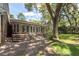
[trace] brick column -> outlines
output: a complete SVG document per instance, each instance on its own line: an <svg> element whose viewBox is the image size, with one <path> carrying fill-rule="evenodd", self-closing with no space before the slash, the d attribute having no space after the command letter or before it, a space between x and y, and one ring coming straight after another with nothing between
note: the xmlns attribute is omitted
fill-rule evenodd
<svg viewBox="0 0 79 59"><path fill-rule="evenodd" d="M0 44L1 42L1 14L0 16Z"/></svg>
<svg viewBox="0 0 79 59"><path fill-rule="evenodd" d="M19 32L21 35L22 31L22 26L23 25L19 24Z"/></svg>
<svg viewBox="0 0 79 59"><path fill-rule="evenodd" d="M17 34L17 24L15 24L16 28L15 26L15 31Z"/></svg>
<svg viewBox="0 0 79 59"><path fill-rule="evenodd" d="M29 26L29 34L31 31L31 26L27 25Z"/></svg>
<svg viewBox="0 0 79 59"><path fill-rule="evenodd" d="M41 27L39 27L39 31L41 34Z"/></svg>
<svg viewBox="0 0 79 59"><path fill-rule="evenodd" d="M34 26L34 32L36 35L36 26Z"/></svg>
<svg viewBox="0 0 79 59"><path fill-rule="evenodd" d="M32 34L34 32L33 27L32 25Z"/></svg>
<svg viewBox="0 0 79 59"><path fill-rule="evenodd" d="M26 31L26 27L24 23L24 34Z"/></svg>
<svg viewBox="0 0 79 59"><path fill-rule="evenodd" d="M5 41L7 37L6 38L7 30L7 25L8 17L6 12L3 12L1 18L1 43L3 44Z"/></svg>

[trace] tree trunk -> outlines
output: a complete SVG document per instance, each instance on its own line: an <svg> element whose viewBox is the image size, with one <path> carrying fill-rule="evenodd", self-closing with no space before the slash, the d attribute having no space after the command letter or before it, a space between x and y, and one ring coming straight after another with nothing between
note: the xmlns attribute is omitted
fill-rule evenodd
<svg viewBox="0 0 79 59"><path fill-rule="evenodd" d="M47 8L50 15L52 19L53 25L53 39L55 40L59 39L58 36L58 21L59 15L62 5L61 3L58 3L56 7L55 14L54 18L53 15L51 7L49 3L46 3Z"/></svg>
<svg viewBox="0 0 79 59"><path fill-rule="evenodd" d="M58 33L58 21L59 15L62 5L60 2L59 4L57 4L55 12L55 16L53 20L53 39L57 40L58 38L59 40Z"/></svg>

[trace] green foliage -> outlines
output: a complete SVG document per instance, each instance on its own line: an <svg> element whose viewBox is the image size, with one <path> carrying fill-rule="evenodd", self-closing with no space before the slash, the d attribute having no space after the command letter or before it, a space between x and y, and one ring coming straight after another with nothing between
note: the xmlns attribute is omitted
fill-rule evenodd
<svg viewBox="0 0 79 59"><path fill-rule="evenodd" d="M52 30L50 29L49 31L48 29L45 35L46 38L52 40L53 36Z"/></svg>
<svg viewBox="0 0 79 59"><path fill-rule="evenodd" d="M61 11L60 11L60 15L59 15L59 23L58 26L59 26L59 33L78 33L78 31L74 28L76 26L77 26L79 21L78 18L79 18L79 11L77 10L77 8L74 7L74 4L69 3L67 4L67 3L65 3L62 5ZM25 7L28 11L33 11L34 6L36 6L36 8L38 8L37 10L39 11L40 13L42 13L41 23L40 21L35 21L34 19L33 22L38 24L44 24L45 25L46 24L48 27L46 36L48 36L48 38L51 38L53 34L52 34L52 29L50 27L53 27L52 22L51 22L51 17L46 7L45 4L40 4L41 5L41 7L37 7L37 5L35 3L25 3ZM56 6L57 4L54 4L54 3L50 4L51 8L54 17L55 15ZM47 20L47 23L46 23ZM75 5L76 6L76 5ZM68 26L68 27L67 26ZM74 27L73 26L74 26ZM70 28L71 27L71 28Z"/></svg>
<svg viewBox="0 0 79 59"><path fill-rule="evenodd" d="M13 18L14 20L14 14L13 16L11 13L10 18Z"/></svg>
<svg viewBox="0 0 79 59"><path fill-rule="evenodd" d="M60 21L60 25L63 25L61 24L62 20L63 19L65 23L62 24L66 25L69 23L70 25L71 26L77 26L78 24L78 20L79 16L78 12L79 12L77 8L75 8L73 4L63 4L63 6L61 10L60 17L58 18L62 19ZM75 6L77 7L76 4ZM66 20L66 21L65 22L65 20ZM67 24L66 24L66 23L67 23ZM68 26L69 26L69 25L68 25Z"/></svg>
<svg viewBox="0 0 79 59"><path fill-rule="evenodd" d="M39 20L40 21L36 20L32 20L30 21L36 24L42 25L41 21Z"/></svg>
<svg viewBox="0 0 79 59"><path fill-rule="evenodd" d="M25 7L28 11L32 11L33 9L33 4L31 3L25 3Z"/></svg>
<svg viewBox="0 0 79 59"><path fill-rule="evenodd" d="M79 27L73 26L70 27L70 26L63 25L63 26L58 27L59 31L59 33L66 34L79 34L79 30L78 32Z"/></svg>
<svg viewBox="0 0 79 59"><path fill-rule="evenodd" d="M38 11L37 4L38 3L26 3L24 4L26 9L29 11L33 11L35 8L36 12Z"/></svg>
<svg viewBox="0 0 79 59"><path fill-rule="evenodd" d="M19 13L17 17L19 20L25 20L26 19L23 13Z"/></svg>

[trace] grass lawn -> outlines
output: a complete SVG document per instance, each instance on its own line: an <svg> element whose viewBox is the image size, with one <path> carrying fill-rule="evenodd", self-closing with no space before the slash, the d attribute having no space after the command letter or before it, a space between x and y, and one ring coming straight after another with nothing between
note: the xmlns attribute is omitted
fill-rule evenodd
<svg viewBox="0 0 79 59"><path fill-rule="evenodd" d="M59 36L60 40L66 43L68 43L71 44L69 43L74 44L79 43L79 34L60 34Z"/></svg>
<svg viewBox="0 0 79 59"><path fill-rule="evenodd" d="M79 43L79 40L74 38L78 38L79 36L79 34L61 34L59 35L60 41L64 42L63 43L55 42L50 44L55 52L57 53L55 54L64 55L77 56L79 56L79 44L76 43Z"/></svg>
<svg viewBox="0 0 79 59"><path fill-rule="evenodd" d="M74 39L79 38L79 34L59 34L59 38L62 39Z"/></svg>

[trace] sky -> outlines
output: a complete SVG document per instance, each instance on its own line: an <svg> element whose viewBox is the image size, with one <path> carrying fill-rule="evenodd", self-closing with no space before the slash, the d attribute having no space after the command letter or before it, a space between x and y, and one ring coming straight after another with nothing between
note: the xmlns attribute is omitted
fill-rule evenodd
<svg viewBox="0 0 79 59"><path fill-rule="evenodd" d="M27 21L33 19L40 20L41 16L42 18L41 13L34 11L36 10L29 12L28 12L23 3L10 3L9 6L10 14L14 15L15 18L17 18L17 16L19 13L23 13L25 16Z"/></svg>
<svg viewBox="0 0 79 59"><path fill-rule="evenodd" d="M28 12L23 3L9 3L9 6L10 14L14 15L15 18L17 18L17 16L20 12L24 14L26 18L27 22L28 21L33 19L40 20L41 16L42 18L41 13L35 11L35 10L32 12L33 11L29 12ZM78 3L78 7L79 9L79 5Z"/></svg>

